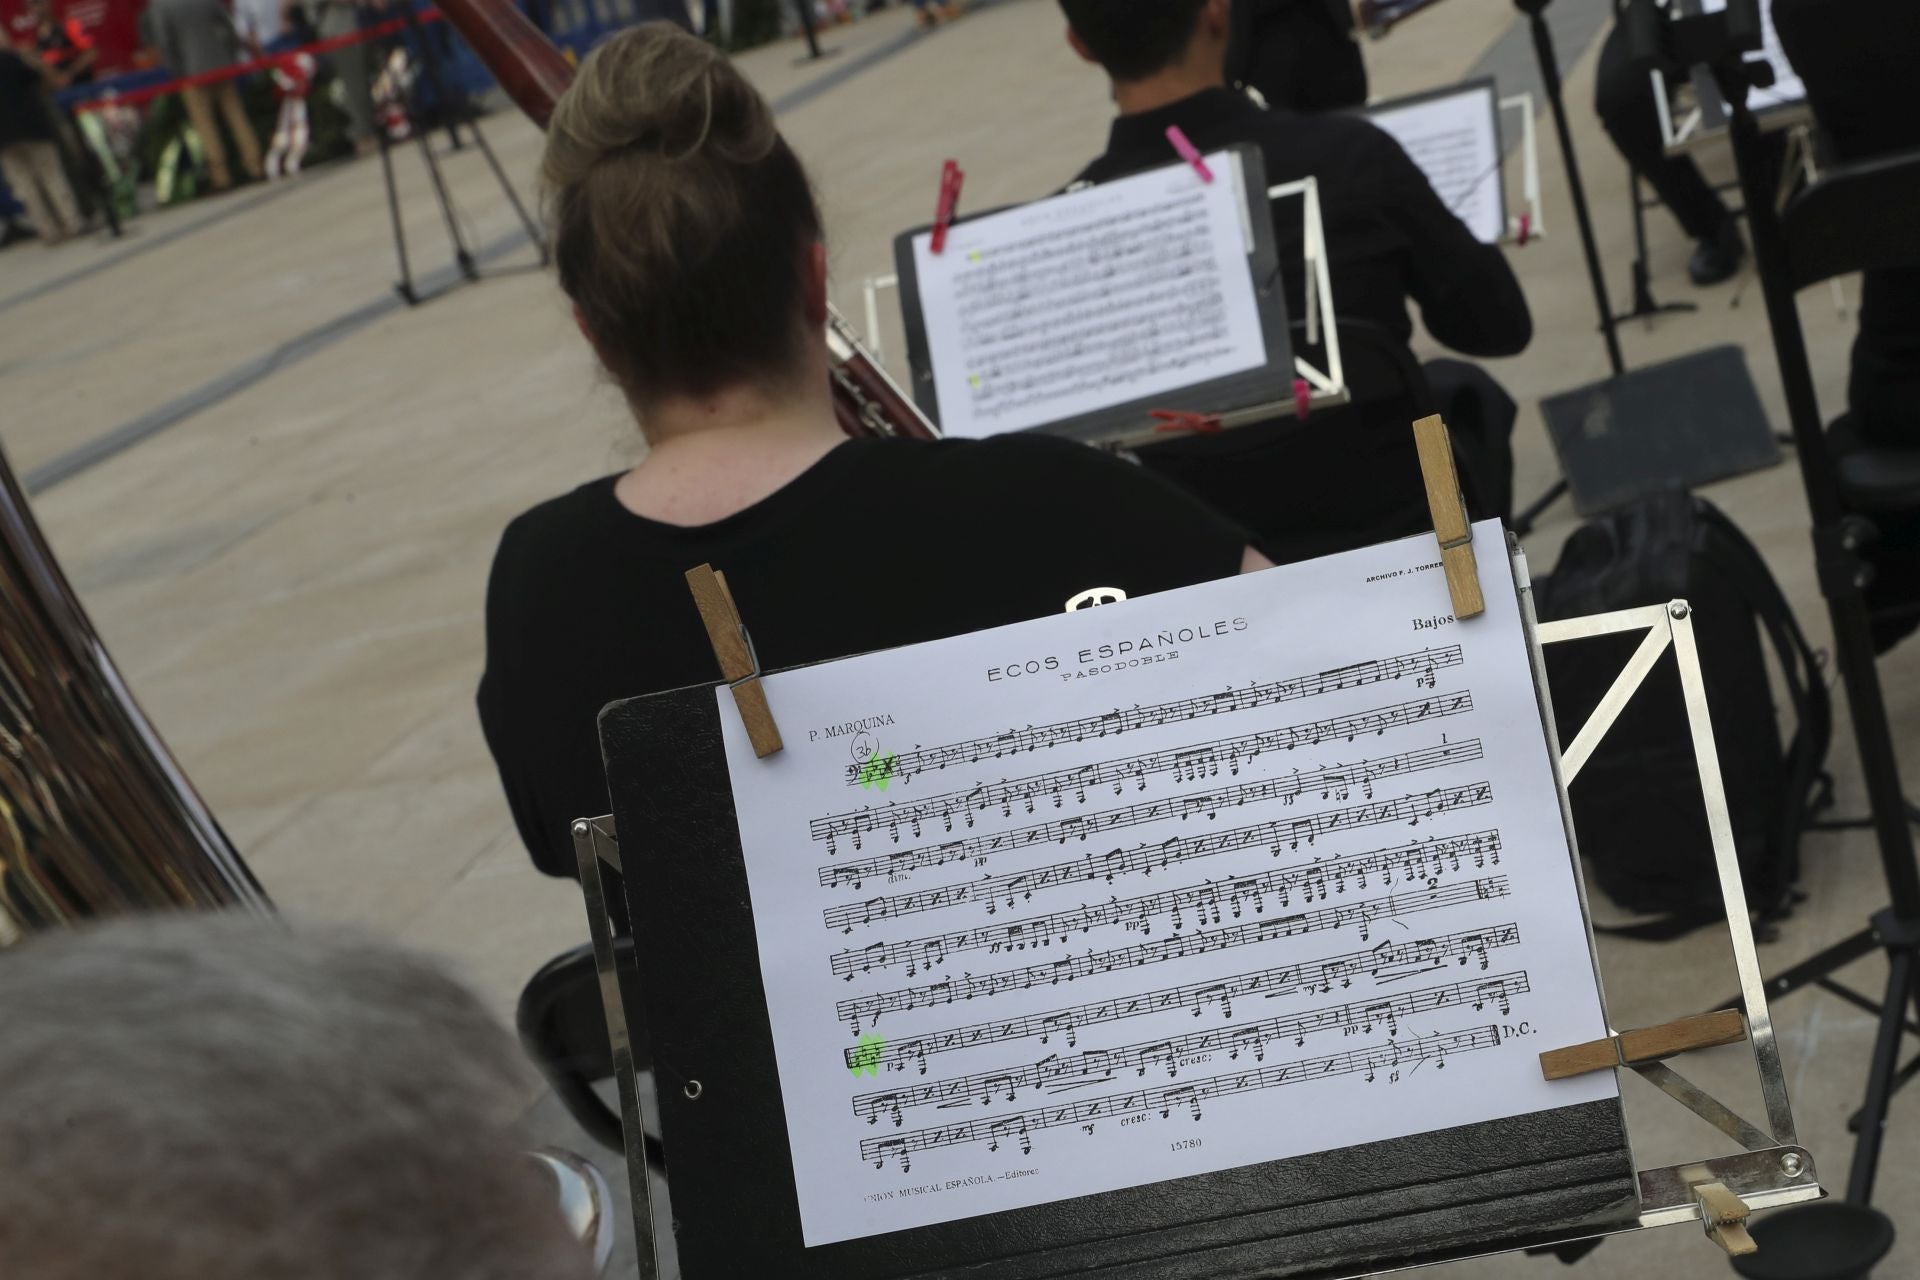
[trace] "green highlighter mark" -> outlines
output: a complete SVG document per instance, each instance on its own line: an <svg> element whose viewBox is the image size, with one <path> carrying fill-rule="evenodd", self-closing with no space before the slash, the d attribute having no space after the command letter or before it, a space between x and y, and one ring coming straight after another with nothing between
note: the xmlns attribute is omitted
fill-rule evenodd
<svg viewBox="0 0 1920 1280"><path fill-rule="evenodd" d="M877 752L862 766L859 776L859 782L863 789L870 789L876 786L883 792L887 790L898 757L891 753L883 755Z"/></svg>
<svg viewBox="0 0 1920 1280"><path fill-rule="evenodd" d="M850 1060L850 1072L856 1078L863 1075L878 1076L879 1064L885 1043L885 1039L875 1032L862 1035Z"/></svg>

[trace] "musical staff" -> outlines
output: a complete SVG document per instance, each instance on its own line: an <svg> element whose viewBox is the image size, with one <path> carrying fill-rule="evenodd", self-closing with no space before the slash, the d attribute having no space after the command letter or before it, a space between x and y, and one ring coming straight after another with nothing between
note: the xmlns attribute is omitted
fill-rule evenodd
<svg viewBox="0 0 1920 1280"><path fill-rule="evenodd" d="M1377 1027L1397 1037L1402 1020L1450 1008L1470 1006L1477 1012L1494 1005L1504 1017L1511 1012L1513 998L1531 990L1528 974L1521 971L1419 989L1375 1000L1363 1000L1122 1046L1047 1057L1024 1065L857 1095L850 1100L854 1114L876 1125L884 1115L897 1127L903 1125L906 1111L929 1106L943 1109L990 1104L998 1097L1014 1103L1022 1090L1058 1093L1111 1082L1130 1069L1142 1077L1151 1068L1177 1080L1183 1062L1206 1061L1221 1051L1233 1062L1244 1053L1263 1064L1268 1046L1289 1041L1302 1048L1308 1036L1335 1031L1350 1035L1372 1035Z"/></svg>
<svg viewBox="0 0 1920 1280"><path fill-rule="evenodd" d="M904 782L919 774L1075 743L1224 714L1247 711L1345 689L1395 681L1409 677L1431 688L1440 669L1459 666L1463 660L1460 645L1449 645L1342 666L1282 680L1249 684L1244 687L1060 721L934 747L918 747L898 753L891 777ZM860 765L849 764L845 775L848 786L858 786Z"/></svg>
<svg viewBox="0 0 1920 1280"><path fill-rule="evenodd" d="M1490 1026L1440 1033L1402 1043L1397 1041L1265 1066L1250 1067L1183 1084L1157 1085L1120 1094L965 1121L860 1142L860 1156L881 1168L888 1158L898 1158L903 1172L911 1169L911 1153L983 1141L995 1152L1003 1141L1016 1143L1023 1154L1032 1153L1032 1133L1074 1124L1091 1131L1099 1121L1157 1112L1163 1120L1180 1110L1197 1122L1203 1115L1203 1103L1222 1097L1363 1072L1367 1082L1372 1084L1383 1069L1396 1084L1401 1070L1431 1061L1442 1069L1447 1058L1499 1046L1499 1026Z"/></svg>
<svg viewBox="0 0 1920 1280"><path fill-rule="evenodd" d="M907 802L893 802L812 820L808 825L813 841L827 841L842 836L886 830L896 843L903 826L917 839L937 822L950 833L956 819L972 828L975 814L998 808L1004 818L1019 803L1031 814L1037 800L1049 800L1059 809L1069 794L1084 805L1090 790L1110 785L1117 796L1126 782L1144 790L1148 778L1170 773L1176 783L1217 776L1223 767L1233 777L1264 754L1337 740L1352 742L1361 736L1473 711L1471 692L1461 691L1197 745L1165 750L1019 778Z"/></svg>
<svg viewBox="0 0 1920 1280"><path fill-rule="evenodd" d="M997 915L1003 899L1008 910L1037 891L1070 883L1101 881L1111 884L1120 876L1138 873L1144 876L1198 859L1268 844L1276 857L1296 849L1303 834L1309 843L1324 832L1404 820L1416 822L1441 814L1489 803L1490 790L1482 786L1407 798L1389 806L1367 805L1294 819L1280 819L1159 842L1148 842L1033 868L912 893L880 897L824 909L822 919L827 928L851 934L853 927L969 903L983 904L987 915ZM1498 848L1498 832L1483 832L1461 837L1432 837L1357 857L1377 857L1370 870L1384 873L1394 867L1404 867L1409 878L1422 863L1458 872L1462 856L1474 859L1478 867L1489 852ZM1368 867L1351 858L1342 860L1354 875L1370 873Z"/></svg>
<svg viewBox="0 0 1920 1280"><path fill-rule="evenodd" d="M1302 993L1330 994L1336 987L1347 989L1363 974L1381 985L1444 970L1449 963L1463 968L1476 959L1481 971L1489 969L1491 951L1520 945L1518 925L1509 923L1401 943L1383 942L1367 950L1320 958L1309 963L1268 967L1207 982L1182 984L1064 1008L963 1026L925 1035L889 1040L871 1060L875 1066L898 1072L913 1064L925 1075L929 1057L962 1049L1035 1037L1044 1045L1057 1035L1076 1048L1080 1029L1175 1010L1200 1018L1209 1006L1218 1006L1221 1018L1232 1019L1234 1000L1281 998ZM860 1049L843 1050L849 1067Z"/></svg>
<svg viewBox="0 0 1920 1280"><path fill-rule="evenodd" d="M1249 907L1256 916L1264 914L1269 896L1282 908L1290 907L1295 896L1305 902L1326 901L1331 893L1345 893L1348 880L1365 890L1374 875L1391 887L1397 870L1405 880L1424 879L1431 887L1448 868L1457 873L1466 859L1477 870L1499 863L1500 835L1492 830L1450 840L1417 843L1350 857L1281 868L1260 874L1202 883L1128 899L1121 899L929 936L844 950L831 956L830 967L836 975L846 976L906 964L909 975L943 964L951 955L984 949L999 953L1064 945L1072 934L1123 923L1149 936L1155 920L1164 916L1178 932L1190 916L1198 926L1222 924L1227 916L1238 920Z"/></svg>
<svg viewBox="0 0 1920 1280"><path fill-rule="evenodd" d="M834 1012L857 1034L862 1026L874 1026L885 1012L903 1012L1043 986L1353 925L1367 941L1373 921L1395 919L1427 911L1500 899L1510 894L1510 882L1504 874L1434 889L1405 891L1208 932L1192 933L980 975L967 973L958 978L839 1001Z"/></svg>
<svg viewBox="0 0 1920 1280"><path fill-rule="evenodd" d="M1290 805L1302 795L1318 792L1322 799L1348 799L1356 788L1371 799L1374 781L1474 762L1482 757L1482 746L1477 738L1307 773L1296 773L1211 791L1134 804L928 846L903 849L857 861L820 867L817 878L823 886L860 888L864 880L970 860L978 865L989 856L1045 843L1065 844L1100 832L1172 819L1183 821L1198 816L1214 821L1221 812L1276 799ZM1398 816L1416 818L1488 800L1489 795L1471 796L1462 788L1436 788L1421 798L1411 797L1343 811L1338 819L1320 813L1290 822L1288 841L1313 840L1328 831L1392 821ZM1431 802L1425 813L1416 801Z"/></svg>

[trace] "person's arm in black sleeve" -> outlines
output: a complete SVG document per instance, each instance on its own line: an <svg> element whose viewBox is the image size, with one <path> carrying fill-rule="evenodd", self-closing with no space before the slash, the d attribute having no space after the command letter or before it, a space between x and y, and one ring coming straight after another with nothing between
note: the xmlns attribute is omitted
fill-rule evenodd
<svg viewBox="0 0 1920 1280"><path fill-rule="evenodd" d="M503 535L489 579L486 603L486 665L476 697L483 734L494 760L517 829L537 868L552 876L576 875L576 863L561 838L573 816L549 813L541 801L542 790L537 763L546 757L541 738L546 718L530 714L522 691L528 664L535 660L523 644L526 617L539 616L535 603L525 596L526 565L516 525L510 525Z"/></svg>
<svg viewBox="0 0 1920 1280"><path fill-rule="evenodd" d="M1490 357L1518 355L1532 339L1532 320L1524 292L1499 246L1482 244L1441 199L1426 177L1395 139L1378 130L1377 158L1387 214L1407 241L1411 258L1409 288L1428 331L1444 345L1465 355Z"/></svg>

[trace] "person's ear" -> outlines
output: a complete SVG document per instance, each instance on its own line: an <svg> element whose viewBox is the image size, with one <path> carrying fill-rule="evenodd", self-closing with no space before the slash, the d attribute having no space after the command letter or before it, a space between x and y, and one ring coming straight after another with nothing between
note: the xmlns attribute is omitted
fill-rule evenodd
<svg viewBox="0 0 1920 1280"><path fill-rule="evenodd" d="M1232 4L1236 2L1246 3L1246 0L1208 0L1202 14L1202 21L1208 33L1217 38L1224 38L1231 31L1231 14Z"/></svg>
<svg viewBox="0 0 1920 1280"><path fill-rule="evenodd" d="M1066 38L1068 43L1081 59L1090 63L1098 64L1099 60L1076 30L1069 26L1066 32Z"/></svg>
<svg viewBox="0 0 1920 1280"><path fill-rule="evenodd" d="M822 241L813 241L808 248L803 270L803 305L806 320L810 329L823 329L828 317L828 264L826 247Z"/></svg>

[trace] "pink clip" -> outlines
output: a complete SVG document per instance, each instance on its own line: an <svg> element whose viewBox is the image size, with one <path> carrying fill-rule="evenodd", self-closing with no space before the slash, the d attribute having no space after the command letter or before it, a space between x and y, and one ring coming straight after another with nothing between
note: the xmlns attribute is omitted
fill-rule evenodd
<svg viewBox="0 0 1920 1280"><path fill-rule="evenodd" d="M1205 183L1212 183L1213 175L1200 153L1177 125L1167 127L1166 135L1180 157L1194 168Z"/></svg>
<svg viewBox="0 0 1920 1280"><path fill-rule="evenodd" d="M1150 411L1149 415L1156 423L1154 430L1159 433L1170 433L1188 431L1209 434L1221 431L1222 426L1217 416L1190 411L1159 409Z"/></svg>
<svg viewBox="0 0 1920 1280"><path fill-rule="evenodd" d="M1523 247L1527 244L1530 238L1531 228L1530 213L1524 212L1519 215L1517 243Z"/></svg>
<svg viewBox="0 0 1920 1280"><path fill-rule="evenodd" d="M954 160L944 161L930 248L931 254L940 255L943 251L961 189L964 175Z"/></svg>
<svg viewBox="0 0 1920 1280"><path fill-rule="evenodd" d="M1311 389L1309 384L1304 378L1296 378L1293 383L1296 415L1299 420L1305 420L1309 414L1311 402Z"/></svg>

